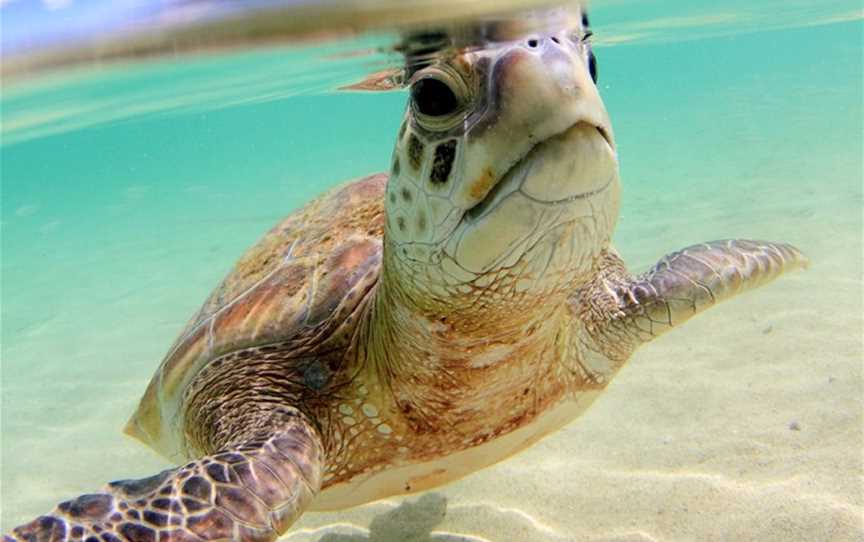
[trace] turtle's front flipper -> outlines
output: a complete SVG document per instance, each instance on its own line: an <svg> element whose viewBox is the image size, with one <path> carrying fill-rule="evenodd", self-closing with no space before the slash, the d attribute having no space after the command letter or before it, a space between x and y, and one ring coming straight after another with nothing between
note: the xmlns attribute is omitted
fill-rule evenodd
<svg viewBox="0 0 864 542"><path fill-rule="evenodd" d="M139 541L151 542L228 540L237 541L272 541L285 531L305 509L319 490L323 450L316 430L300 416L281 421L279 426L179 468L165 471L149 478L111 482L100 493L85 495L58 505L53 512L15 529L4 541L55 541L90 540L102 542Z"/></svg>
<svg viewBox="0 0 864 542"><path fill-rule="evenodd" d="M788 244L743 240L724 240L695 245L665 256L645 274L631 279L615 254L609 254L598 279L578 295L577 309L591 336L592 350L601 352L611 359L626 359L636 346L654 338L711 306L746 290L763 285L789 270L806 266L807 260L797 249Z"/></svg>

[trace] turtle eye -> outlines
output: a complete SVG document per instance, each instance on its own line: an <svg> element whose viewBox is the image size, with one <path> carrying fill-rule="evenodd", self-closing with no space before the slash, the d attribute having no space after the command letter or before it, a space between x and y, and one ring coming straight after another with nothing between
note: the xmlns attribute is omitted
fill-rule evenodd
<svg viewBox="0 0 864 542"><path fill-rule="evenodd" d="M454 92L448 84L437 78L431 77L425 77L415 82L411 88L411 98L416 109L420 114L432 117L440 117L452 114L459 108L459 100Z"/></svg>

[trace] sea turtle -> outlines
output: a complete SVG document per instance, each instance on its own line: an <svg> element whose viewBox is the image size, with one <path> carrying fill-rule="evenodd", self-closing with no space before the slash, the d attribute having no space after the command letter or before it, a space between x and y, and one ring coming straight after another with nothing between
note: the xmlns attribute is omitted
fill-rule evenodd
<svg viewBox="0 0 864 542"><path fill-rule="evenodd" d="M665 256L649 272L632 277L610 243L619 208L619 181L614 135L593 79L596 73L584 19L574 30L456 50L410 72L410 100L397 137L390 175L376 174L338 187L285 218L244 255L187 326L156 372L126 430L181 466L143 479L112 482L100 491L59 504L53 512L14 529L6 540L198 541L203 540L275 540L307 509L336 509L438 486L511 456L576 418L603 390L636 348L720 301L805 264L805 258L792 245L731 239L696 245Z"/></svg>

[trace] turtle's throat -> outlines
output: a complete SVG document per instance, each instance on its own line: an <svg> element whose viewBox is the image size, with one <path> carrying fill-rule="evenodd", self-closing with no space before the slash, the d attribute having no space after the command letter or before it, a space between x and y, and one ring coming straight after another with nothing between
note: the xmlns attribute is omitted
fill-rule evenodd
<svg viewBox="0 0 864 542"><path fill-rule="evenodd" d="M564 354L555 347L556 339L567 326L567 308L564 302L533 303L522 306L511 306L502 301L496 305L494 297L487 292L473 292L474 306L449 304L437 299L417 299L417 294L385 273L378 285L372 302L368 345L375 364L382 364L385 371L399 378L427 376L433 381L445 374L455 377L462 371L469 371L472 376L465 382L473 382L478 375L486 374L489 379L507 378L501 368L522 363L552 362Z"/></svg>

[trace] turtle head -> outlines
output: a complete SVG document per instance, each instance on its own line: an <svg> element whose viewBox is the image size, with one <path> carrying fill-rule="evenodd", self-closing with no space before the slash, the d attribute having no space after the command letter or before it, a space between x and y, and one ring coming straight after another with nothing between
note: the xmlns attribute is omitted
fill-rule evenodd
<svg viewBox="0 0 864 542"><path fill-rule="evenodd" d="M594 81L596 73L584 17L577 27L564 32L528 36L516 41L492 41L479 48L465 48L444 54L413 72L409 82L410 98L397 141L387 193L385 246L388 270L410 290L410 297L424 303L457 303L465 296L494 295L520 300L570 291L588 278L597 254L608 244L618 212L618 181L616 151L609 120Z"/></svg>

